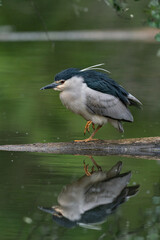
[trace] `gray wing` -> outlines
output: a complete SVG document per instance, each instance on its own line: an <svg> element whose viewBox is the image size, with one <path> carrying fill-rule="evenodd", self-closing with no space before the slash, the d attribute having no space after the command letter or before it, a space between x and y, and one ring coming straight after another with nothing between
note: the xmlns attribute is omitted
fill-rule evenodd
<svg viewBox="0 0 160 240"><path fill-rule="evenodd" d="M111 179L107 181L101 182L94 184L93 185L87 192L85 195L85 202L84 206L85 210L86 211L100 205L112 203L115 199L115 198L119 196L119 195L126 186L128 183L131 177L131 172L129 172L122 175L121 175L118 177Z"/></svg>
<svg viewBox="0 0 160 240"><path fill-rule="evenodd" d="M58 197L58 203L62 206L70 206L72 203L74 206L75 202L77 203L82 200L85 193L86 192L90 189L91 186L97 182L100 182L106 180L108 173L109 172L98 171L96 172L95 172L90 176L89 177L85 175L76 181L64 187Z"/></svg>
<svg viewBox="0 0 160 240"><path fill-rule="evenodd" d="M90 113L95 114L106 117L112 118L118 120L128 121L132 122L133 121L133 117L129 110L121 101L121 100L114 96L109 94L102 93L87 87L86 92L86 101L87 109Z"/></svg>

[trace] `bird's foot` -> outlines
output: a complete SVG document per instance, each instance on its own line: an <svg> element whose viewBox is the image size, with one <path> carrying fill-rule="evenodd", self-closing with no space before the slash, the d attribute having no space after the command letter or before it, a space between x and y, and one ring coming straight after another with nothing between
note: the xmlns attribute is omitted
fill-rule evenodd
<svg viewBox="0 0 160 240"><path fill-rule="evenodd" d="M88 137L90 138L84 139L84 142L94 141L98 141L98 139L93 139L92 137Z"/></svg>
<svg viewBox="0 0 160 240"><path fill-rule="evenodd" d="M98 141L98 139L94 139L90 137L89 138L81 140L74 140L74 142L85 142L94 141Z"/></svg>
<svg viewBox="0 0 160 240"><path fill-rule="evenodd" d="M88 168L89 164L86 165L85 162L85 160L83 161L84 165L84 169L85 173L87 176L90 176L94 173L95 169L94 171L94 167L93 165L90 173L88 170Z"/></svg>
<svg viewBox="0 0 160 240"><path fill-rule="evenodd" d="M85 124L84 135L86 134L86 130L89 134L90 131L89 126L90 128L90 124L93 122L91 121L87 121L86 126Z"/></svg>

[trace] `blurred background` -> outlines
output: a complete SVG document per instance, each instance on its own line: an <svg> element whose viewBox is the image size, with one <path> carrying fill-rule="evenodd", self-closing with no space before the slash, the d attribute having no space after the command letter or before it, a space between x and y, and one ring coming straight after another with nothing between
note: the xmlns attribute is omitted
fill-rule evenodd
<svg viewBox="0 0 160 240"><path fill-rule="evenodd" d="M1 83L2 85L0 98L1 102L1 119L0 117L1 131L0 140L2 144L6 143L22 143L53 140L72 140L76 137L80 138L83 135L81 130L85 123L83 119L73 114L64 108L59 99L57 92L47 91L43 92L39 91L41 87L53 81L55 74L64 69L71 67L84 68L88 66L104 62L106 67L111 73L111 77L124 87L144 103L144 107L143 112L133 108L133 113L135 116L135 121L133 124L125 123L125 137L133 137L156 136L159 128L159 111L160 107L159 98L159 59L157 56L159 46L154 39L154 32L153 28L148 31L152 34L145 38L149 25L153 25L153 15L148 15L150 9L145 1L133 1L128 3L124 1L82 1L78 0L66 1L62 0L58 1L36 1L30 0L20 1L16 0L14 1L1 1L0 12L0 53L0 59L1 63L0 74ZM91 29L98 35L97 30L107 33L110 29L115 32L120 31L120 37L125 33L121 30L128 32L127 36L130 36L130 40L118 41L114 35L113 40L107 41L101 35L99 41L95 41L90 34ZM120 137L119 133L110 126L105 126L106 130L99 133L101 137L110 138L110 134L115 137ZM55 31L60 33L64 32L64 39L53 41L50 37L50 32L55 33ZM37 41L34 40L32 33L37 34L42 33L46 36L44 41L38 40L41 36L37 35ZM85 31L91 39L78 41L79 32L81 37ZM143 39L139 41L137 30L144 33ZM135 39L132 40L131 30L135 31ZM67 41L65 38L66 33L71 39ZM23 31L28 35L22 36ZM119 3L118 7L112 3ZM108 36L112 35L109 31ZM30 38L29 42L26 37ZM68 31L72 30L72 34ZM73 40L77 37L76 41Z"/></svg>
<svg viewBox="0 0 160 240"><path fill-rule="evenodd" d="M122 135L110 125L106 125L97 134L97 138L104 139L111 139L158 136L160 132L160 103L159 98L160 80L160 62L157 29L160 25L160 8L158 0L151 1L141 0L137 1L87 0L50 0L46 1L38 0L21 0L7 1L0 0L0 82L1 86L0 95L0 144L20 144L40 142L55 142L72 141L76 139L83 139L83 131L85 124L85 120L66 109L59 100L59 93L54 91L40 91L40 88L54 81L55 74L62 70L70 67L83 68L100 63L105 63L105 68L111 72L111 77L139 99L143 104L143 110L131 108L135 120L132 124L124 123L124 134ZM0 236L4 239L128 239L142 240L147 239L159 239L160 233L159 223L160 201L160 168L159 161L134 158L123 158L118 156L104 157L95 157L104 170L109 169L116 161L122 160L124 166L123 171L132 170L132 179L131 184L141 184L140 192L137 196L126 203L102 225L102 229L98 231L77 227L72 231L59 226L51 220L51 216L40 212L36 207L40 205L51 206L56 204L58 195L65 184L70 183L83 175L83 163L84 159L92 166L86 156L71 156L31 153L0 152L0 166L1 170L0 185L1 198L0 203ZM90 34L91 29L101 39L95 40ZM83 39L84 31L88 39ZM63 33L63 38L56 34ZM142 33L141 40L138 33Z"/></svg>

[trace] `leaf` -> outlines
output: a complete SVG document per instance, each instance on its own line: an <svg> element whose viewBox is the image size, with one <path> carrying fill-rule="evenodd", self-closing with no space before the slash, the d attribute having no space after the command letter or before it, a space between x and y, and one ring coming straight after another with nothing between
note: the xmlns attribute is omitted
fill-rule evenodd
<svg viewBox="0 0 160 240"><path fill-rule="evenodd" d="M159 33L155 35L155 40L159 42L160 42L160 33Z"/></svg>
<svg viewBox="0 0 160 240"><path fill-rule="evenodd" d="M159 1L157 0L151 0L149 4L149 7L153 6L158 7L159 5Z"/></svg>

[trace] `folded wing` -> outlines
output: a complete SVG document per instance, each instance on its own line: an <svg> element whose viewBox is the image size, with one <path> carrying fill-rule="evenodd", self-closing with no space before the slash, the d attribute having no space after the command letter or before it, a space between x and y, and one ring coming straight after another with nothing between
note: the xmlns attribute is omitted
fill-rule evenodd
<svg viewBox="0 0 160 240"><path fill-rule="evenodd" d="M133 117L131 113L127 107L122 103L120 99L112 95L104 93L94 90L90 88L87 88L86 91L86 101L87 109L90 113L106 117L117 120L122 121L127 121L131 122L133 121Z"/></svg>

